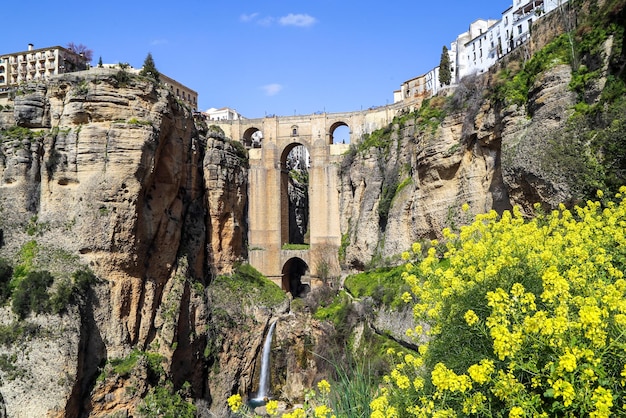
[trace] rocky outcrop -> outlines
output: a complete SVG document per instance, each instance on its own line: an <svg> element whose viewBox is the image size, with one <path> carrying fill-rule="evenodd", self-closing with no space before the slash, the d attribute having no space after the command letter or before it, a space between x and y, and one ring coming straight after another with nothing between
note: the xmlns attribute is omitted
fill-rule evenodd
<svg viewBox="0 0 626 418"><path fill-rule="evenodd" d="M446 115L441 120L427 119L419 113L402 116L382 134L384 147L367 147L367 139L353 147L341 170L341 207L346 266L360 269L369 264L378 265L409 249L412 243L440 237L443 227L454 229L472 220L474 214L495 210L500 213L517 205L529 216L534 212L533 204L538 202L548 210L562 203L571 206L581 199L580 183L576 179L586 175L582 171L586 164L584 137L577 141L569 119L578 100L577 94L571 90L572 70L571 65L556 65L536 75L529 91L527 103L523 106L504 102L482 94L497 82L496 72L466 79L449 98L434 97L428 105ZM592 103L600 97L606 81L613 40L610 36L604 44L604 64L599 66L601 76L586 87L586 101ZM466 214L460 210L465 202L472 208ZM542 38L535 44L542 44L546 41Z"/></svg>
<svg viewBox="0 0 626 418"><path fill-rule="evenodd" d="M94 385L101 366L110 359L127 357L132 349L150 350L163 356L165 372L176 388L189 381L193 397L206 397L206 359L201 355L207 342L208 313L204 289L212 274L230 270L233 262L245 255L246 157L224 138L214 138L170 92L149 80L115 72L66 75L46 84L27 86L11 106L17 126L3 126L5 137L0 146L0 200L3 243L0 255L16 260L23 244L33 239L41 250L33 262L36 268L51 270L59 279L71 273L54 267L62 262L41 259L41 254L71 255L76 264L88 265L101 281L79 315L61 317L72 326L65 326L67 343L74 341L74 348L49 355L49 364L64 363L53 372L40 375L26 373L15 379L16 386L36 388L39 381L58 380L57 372L65 369L67 384L55 386L55 391L26 390L21 396L14 396L4 384L1 390L9 416L32 416L33 406L38 404L35 415L43 416L49 413L70 416L91 412L94 416L119 412L133 413L140 395L128 399L112 395L114 387L127 391L131 378ZM33 341L47 341L40 333Z"/></svg>

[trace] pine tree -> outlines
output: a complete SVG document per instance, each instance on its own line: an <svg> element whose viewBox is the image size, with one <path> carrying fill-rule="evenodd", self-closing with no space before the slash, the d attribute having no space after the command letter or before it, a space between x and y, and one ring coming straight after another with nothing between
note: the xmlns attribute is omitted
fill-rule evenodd
<svg viewBox="0 0 626 418"><path fill-rule="evenodd" d="M439 81L441 85L449 85L451 82L451 66L450 59L447 47L444 44L443 48L439 68Z"/></svg>
<svg viewBox="0 0 626 418"><path fill-rule="evenodd" d="M152 55L149 52L145 59L142 70L140 71L140 75L146 76L152 78L157 81L159 81L160 74L156 68Z"/></svg>
<svg viewBox="0 0 626 418"><path fill-rule="evenodd" d="M101 55L99 58L98 64L98 68L102 68L103 67L103 63Z"/></svg>

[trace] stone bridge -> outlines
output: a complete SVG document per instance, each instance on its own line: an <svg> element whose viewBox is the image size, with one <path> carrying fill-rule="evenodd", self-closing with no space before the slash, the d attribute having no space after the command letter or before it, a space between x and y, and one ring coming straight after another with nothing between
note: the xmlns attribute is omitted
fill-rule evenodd
<svg viewBox="0 0 626 418"><path fill-rule="evenodd" d="M338 127L347 126L350 132L349 143L357 143L363 135L387 126L404 107L395 104L356 112L328 113L282 117L273 116L263 118L208 122L222 128L228 138L242 141L248 149L250 162L248 194L249 204L248 212L249 232L248 240L250 264L285 290L297 296L308 287L319 285L324 278L339 275L338 249L341 244L338 171L343 154L348 150L349 144L334 143L334 132ZM298 249L285 249L285 244L289 244L290 219L289 210L287 155L298 145L304 146L309 153L308 218L308 247L303 246Z"/></svg>

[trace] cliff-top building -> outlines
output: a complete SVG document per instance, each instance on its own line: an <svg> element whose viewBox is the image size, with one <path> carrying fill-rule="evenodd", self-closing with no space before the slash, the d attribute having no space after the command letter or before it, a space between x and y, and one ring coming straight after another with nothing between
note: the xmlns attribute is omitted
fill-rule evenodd
<svg viewBox="0 0 626 418"><path fill-rule="evenodd" d="M471 23L468 30L457 36L449 49L451 74L452 78L451 85L458 84L463 77L470 75L483 73L496 63L500 58L526 42L529 38L533 22L567 2L569 0L513 0L512 5L502 12L501 19L497 20L487 19L478 19ZM438 93L443 87L438 79L439 68L438 66L427 73L404 82L394 94L394 103L416 98L423 100Z"/></svg>
<svg viewBox="0 0 626 418"><path fill-rule="evenodd" d="M54 75L77 71L86 70L89 64L86 58L82 55L60 46L56 46L38 49L34 49L33 44L29 44L27 50L18 52L3 54L0 55L0 90L26 82L34 80L44 80Z"/></svg>
<svg viewBox="0 0 626 418"><path fill-rule="evenodd" d="M0 101L7 101L11 88L30 81L43 81L60 74L91 70L96 71L98 67L90 67L89 62L83 55L63 47L57 46L35 49L33 44L28 44L27 51L0 54ZM191 106L194 111L198 108L198 93L179 82L161 73L160 81L175 94L178 99ZM117 68L119 64L104 65L103 68ZM140 71L129 66L128 70L136 74Z"/></svg>

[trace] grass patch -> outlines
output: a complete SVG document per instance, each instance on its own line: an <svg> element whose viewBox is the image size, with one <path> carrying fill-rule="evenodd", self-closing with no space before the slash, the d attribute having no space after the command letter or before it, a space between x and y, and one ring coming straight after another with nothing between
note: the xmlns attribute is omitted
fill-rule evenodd
<svg viewBox="0 0 626 418"><path fill-rule="evenodd" d="M296 244L288 243L290 244L285 243L281 248L283 250L307 250L310 248L310 244Z"/></svg>
<svg viewBox="0 0 626 418"><path fill-rule="evenodd" d="M285 293L279 287L248 264L239 264L231 275L223 275L219 276L214 280L213 285L227 289L229 294L240 300L243 298L250 298L265 306L275 306L285 301L286 297Z"/></svg>
<svg viewBox="0 0 626 418"><path fill-rule="evenodd" d="M410 290L402 276L404 269L404 265L392 268L381 268L347 277L345 281L344 286L349 293L356 298L370 297L375 301L377 305L392 308L399 308L403 303L400 297L404 292Z"/></svg>

